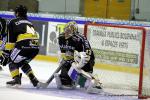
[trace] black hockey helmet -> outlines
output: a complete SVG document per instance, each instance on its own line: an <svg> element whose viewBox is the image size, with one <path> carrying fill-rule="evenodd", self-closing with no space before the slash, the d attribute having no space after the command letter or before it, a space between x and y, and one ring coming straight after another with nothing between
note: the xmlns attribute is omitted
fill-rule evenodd
<svg viewBox="0 0 150 100"><path fill-rule="evenodd" d="M17 14L18 12L18 16L21 17L26 17L27 15L27 13L28 9L23 5L19 5L15 7L17 8L14 9L15 14Z"/></svg>

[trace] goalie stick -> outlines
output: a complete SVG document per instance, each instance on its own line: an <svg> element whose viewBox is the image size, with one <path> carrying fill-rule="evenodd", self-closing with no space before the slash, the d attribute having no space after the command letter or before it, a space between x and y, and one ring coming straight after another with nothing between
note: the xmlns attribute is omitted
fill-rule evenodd
<svg viewBox="0 0 150 100"><path fill-rule="evenodd" d="M61 64L54 72L51 76L47 81L46 83L47 85L48 86L54 78L54 74L59 72L61 68Z"/></svg>
<svg viewBox="0 0 150 100"><path fill-rule="evenodd" d="M59 72L61 69L62 64L64 63L63 59L61 59L61 56L58 56L58 60L59 66L57 68L48 79L46 82L47 83L42 83L39 88L47 88L50 83L51 83L54 78L54 74ZM60 55L60 52L58 52L59 54L57 55Z"/></svg>
<svg viewBox="0 0 150 100"><path fill-rule="evenodd" d="M46 82L47 83L42 83L40 87L45 88L47 88L50 83L51 83L54 78L54 74L59 72L61 69L61 64L53 73Z"/></svg>

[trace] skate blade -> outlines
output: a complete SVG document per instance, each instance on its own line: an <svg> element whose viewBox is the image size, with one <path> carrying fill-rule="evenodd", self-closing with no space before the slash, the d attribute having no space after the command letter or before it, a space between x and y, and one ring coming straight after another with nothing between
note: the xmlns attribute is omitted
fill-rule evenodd
<svg viewBox="0 0 150 100"><path fill-rule="evenodd" d="M16 88L16 89L21 87L21 85L20 84L12 85L7 84L6 87L9 88Z"/></svg>

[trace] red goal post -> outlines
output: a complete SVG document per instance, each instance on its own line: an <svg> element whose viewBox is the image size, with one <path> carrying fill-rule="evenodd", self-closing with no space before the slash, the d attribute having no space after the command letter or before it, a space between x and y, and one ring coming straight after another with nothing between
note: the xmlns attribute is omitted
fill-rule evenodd
<svg viewBox="0 0 150 100"><path fill-rule="evenodd" d="M134 75L134 74L129 72L129 76L125 76L121 73L128 73L127 69L128 70L133 69L133 70L137 69L136 75L137 74L139 75L138 76L137 80L132 79L131 80L137 81L135 82L131 82L132 87L136 87L132 90L138 92L133 94L133 95L136 95L140 98L150 98L150 83L147 83L148 82L150 82L150 78L147 81L147 77L150 77L150 69L144 66L146 65L144 60L145 56L146 35L148 31L147 31L145 27L139 26L122 25L108 24L103 24L89 23L84 25L84 34L88 39L94 51L96 58L96 67L101 69L104 70L109 70L114 71L113 73L114 75L116 70L120 72L123 77L129 77L131 75L136 79ZM102 71L103 75L103 76L102 77L101 72L99 75L102 82L105 87L108 88L115 88L116 85L117 86L123 90L122 86L119 87L118 84L112 83L107 82L105 78L109 77L109 75L105 74ZM126 82L125 86L123 82L123 86L128 87L130 87ZM124 81L125 80L121 77L120 81ZM126 80L130 83L130 79ZM122 71L122 68L127 71ZM106 75L108 77L102 78ZM117 79L112 80L116 82ZM111 77L109 80L112 81ZM126 94L128 95L132 95L132 94ZM114 85L114 86L111 86L111 84ZM147 87L148 85L149 84L149 87ZM119 84L122 85L122 83ZM126 95L125 92L124 95ZM126 66L128 67L123 67ZM107 86L109 83L108 87Z"/></svg>

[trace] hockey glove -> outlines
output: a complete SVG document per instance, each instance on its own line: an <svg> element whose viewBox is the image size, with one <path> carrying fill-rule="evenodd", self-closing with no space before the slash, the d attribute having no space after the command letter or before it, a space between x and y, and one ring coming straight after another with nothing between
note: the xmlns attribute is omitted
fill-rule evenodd
<svg viewBox="0 0 150 100"><path fill-rule="evenodd" d="M10 61L9 56L9 54L7 53L2 53L2 55L0 57L0 65L6 66L9 62Z"/></svg>

